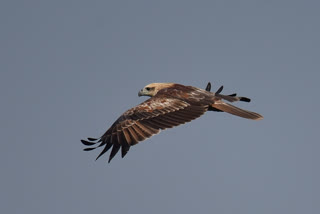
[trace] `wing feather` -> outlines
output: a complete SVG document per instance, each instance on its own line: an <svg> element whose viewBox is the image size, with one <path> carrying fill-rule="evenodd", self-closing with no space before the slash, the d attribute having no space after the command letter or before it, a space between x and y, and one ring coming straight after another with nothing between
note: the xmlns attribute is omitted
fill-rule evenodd
<svg viewBox="0 0 320 214"><path fill-rule="evenodd" d="M136 124L132 126L133 131L134 130L138 137L138 141L142 141L147 138L141 129L140 129Z"/></svg>
<svg viewBox="0 0 320 214"><path fill-rule="evenodd" d="M113 145L109 158L108 162L110 162L117 153L119 150L121 146L119 145L121 144L113 144Z"/></svg>
<svg viewBox="0 0 320 214"><path fill-rule="evenodd" d="M151 136L158 133L159 131L160 130L150 127L150 126L148 127L142 124L141 122L137 121L136 120L136 125L140 127L140 129L144 131L147 135L148 137L152 137Z"/></svg>
<svg viewBox="0 0 320 214"><path fill-rule="evenodd" d="M166 121L170 122L170 123L175 125L176 126L177 126L183 123L186 119L178 119L174 117L171 115L165 114L167 115L162 115L161 118Z"/></svg>
<svg viewBox="0 0 320 214"><path fill-rule="evenodd" d="M97 156L96 160L97 160L105 153L109 150L112 146L113 145L111 140L111 136L108 136L106 142L103 142L106 144L101 144L97 147L103 146L101 145L106 145L99 155Z"/></svg>
<svg viewBox="0 0 320 214"><path fill-rule="evenodd" d="M124 127L123 132L124 136L128 145L131 145L132 141L130 134L129 134L127 129L125 128Z"/></svg>
<svg viewBox="0 0 320 214"><path fill-rule="evenodd" d="M112 149L109 158L109 162L112 160L121 147L121 156L124 157L127 153L131 146L152 136L159 133L162 130L180 125L190 121L200 116L207 111L208 106L194 106L184 100L173 98L169 98L162 96L158 96L156 95L137 106L127 111L122 115L118 119L106 132L99 140L100 144L96 147L92 148L93 149L104 145L105 146L97 158L98 159L112 147ZM86 146L92 146L98 142L90 142L90 140L98 140L94 138L91 138L83 142Z"/></svg>
<svg viewBox="0 0 320 214"><path fill-rule="evenodd" d="M156 117L158 118L151 118L150 121L151 122L157 127L160 129L163 129L172 128L173 126L167 123L162 121L160 117Z"/></svg>
<svg viewBox="0 0 320 214"><path fill-rule="evenodd" d="M146 139L152 136L153 134L148 130L140 124L140 125L137 123L135 123L135 129L138 130L139 130L139 133L140 131L143 136L145 140Z"/></svg>
<svg viewBox="0 0 320 214"><path fill-rule="evenodd" d="M183 123L184 123L185 120L178 120L172 117L168 114L165 114L158 118L157 119L164 123L169 124L173 126L177 126Z"/></svg>
<svg viewBox="0 0 320 214"><path fill-rule="evenodd" d="M130 146L128 145L124 146L122 146L121 149L121 156L122 158L126 155L130 148ZM109 163L111 161L110 159Z"/></svg>

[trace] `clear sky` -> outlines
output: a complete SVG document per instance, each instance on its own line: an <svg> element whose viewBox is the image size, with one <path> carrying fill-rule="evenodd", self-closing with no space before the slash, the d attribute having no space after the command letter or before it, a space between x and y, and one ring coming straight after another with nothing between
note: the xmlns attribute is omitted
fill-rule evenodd
<svg viewBox="0 0 320 214"><path fill-rule="evenodd" d="M168 213L283 214L320 213L319 131L320 51L320 1L297 1L291 0L263 1L187 1L168 0L156 1L75 0L39 1L15 1L3 0L0 4L0 52L1 138L0 163L1 171L0 194L0 213L74 213L78 214L97 213L124 213L159 214ZM260 113L266 118L261 121L251 121L223 113L209 112L191 123L168 130L133 147L123 160L119 154L107 165L107 154L95 162L98 151L84 152L80 139L88 137L99 137L123 112L147 99L136 95L140 89L151 82L174 82L204 88L208 81L212 82L214 91L223 84L225 93L235 93L252 98L252 103L238 103L240 107Z"/></svg>

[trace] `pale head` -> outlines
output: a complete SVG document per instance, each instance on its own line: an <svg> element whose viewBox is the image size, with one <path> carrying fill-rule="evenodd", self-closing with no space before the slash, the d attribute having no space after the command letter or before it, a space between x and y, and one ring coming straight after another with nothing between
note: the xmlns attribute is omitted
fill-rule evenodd
<svg viewBox="0 0 320 214"><path fill-rule="evenodd" d="M148 96L152 97L156 95L157 94L159 90L166 88L168 88L174 85L174 83L152 83L147 85L139 91L138 96Z"/></svg>

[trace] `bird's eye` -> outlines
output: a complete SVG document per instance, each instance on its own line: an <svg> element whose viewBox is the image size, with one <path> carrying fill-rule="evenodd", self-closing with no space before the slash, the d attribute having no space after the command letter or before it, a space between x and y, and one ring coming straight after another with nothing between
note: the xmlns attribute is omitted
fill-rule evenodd
<svg viewBox="0 0 320 214"><path fill-rule="evenodd" d="M146 90L149 91L152 89L150 87L146 87Z"/></svg>

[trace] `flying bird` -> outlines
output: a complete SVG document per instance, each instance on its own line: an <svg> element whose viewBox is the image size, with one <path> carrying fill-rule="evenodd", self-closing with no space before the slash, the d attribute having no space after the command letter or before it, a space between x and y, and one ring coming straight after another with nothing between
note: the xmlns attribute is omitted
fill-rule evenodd
<svg viewBox="0 0 320 214"><path fill-rule="evenodd" d="M223 87L222 85L215 93L211 92L211 84L209 82L205 90L191 86L186 86L175 83L150 83L139 91L138 96L149 96L150 98L138 105L128 110L120 116L100 138L87 138L87 140L80 140L83 144L90 147L84 149L86 152L100 147L104 147L96 160L110 149L111 149L108 162L110 162L121 148L122 159L127 153L131 146L135 145L139 142L151 137L163 130L177 126L193 120L199 117L208 111L226 112L246 119L259 120L263 119L263 116L257 113L245 110L232 105L224 101L232 102L241 101L250 102L250 99L245 97L239 97L235 94L225 95L221 94Z"/></svg>

